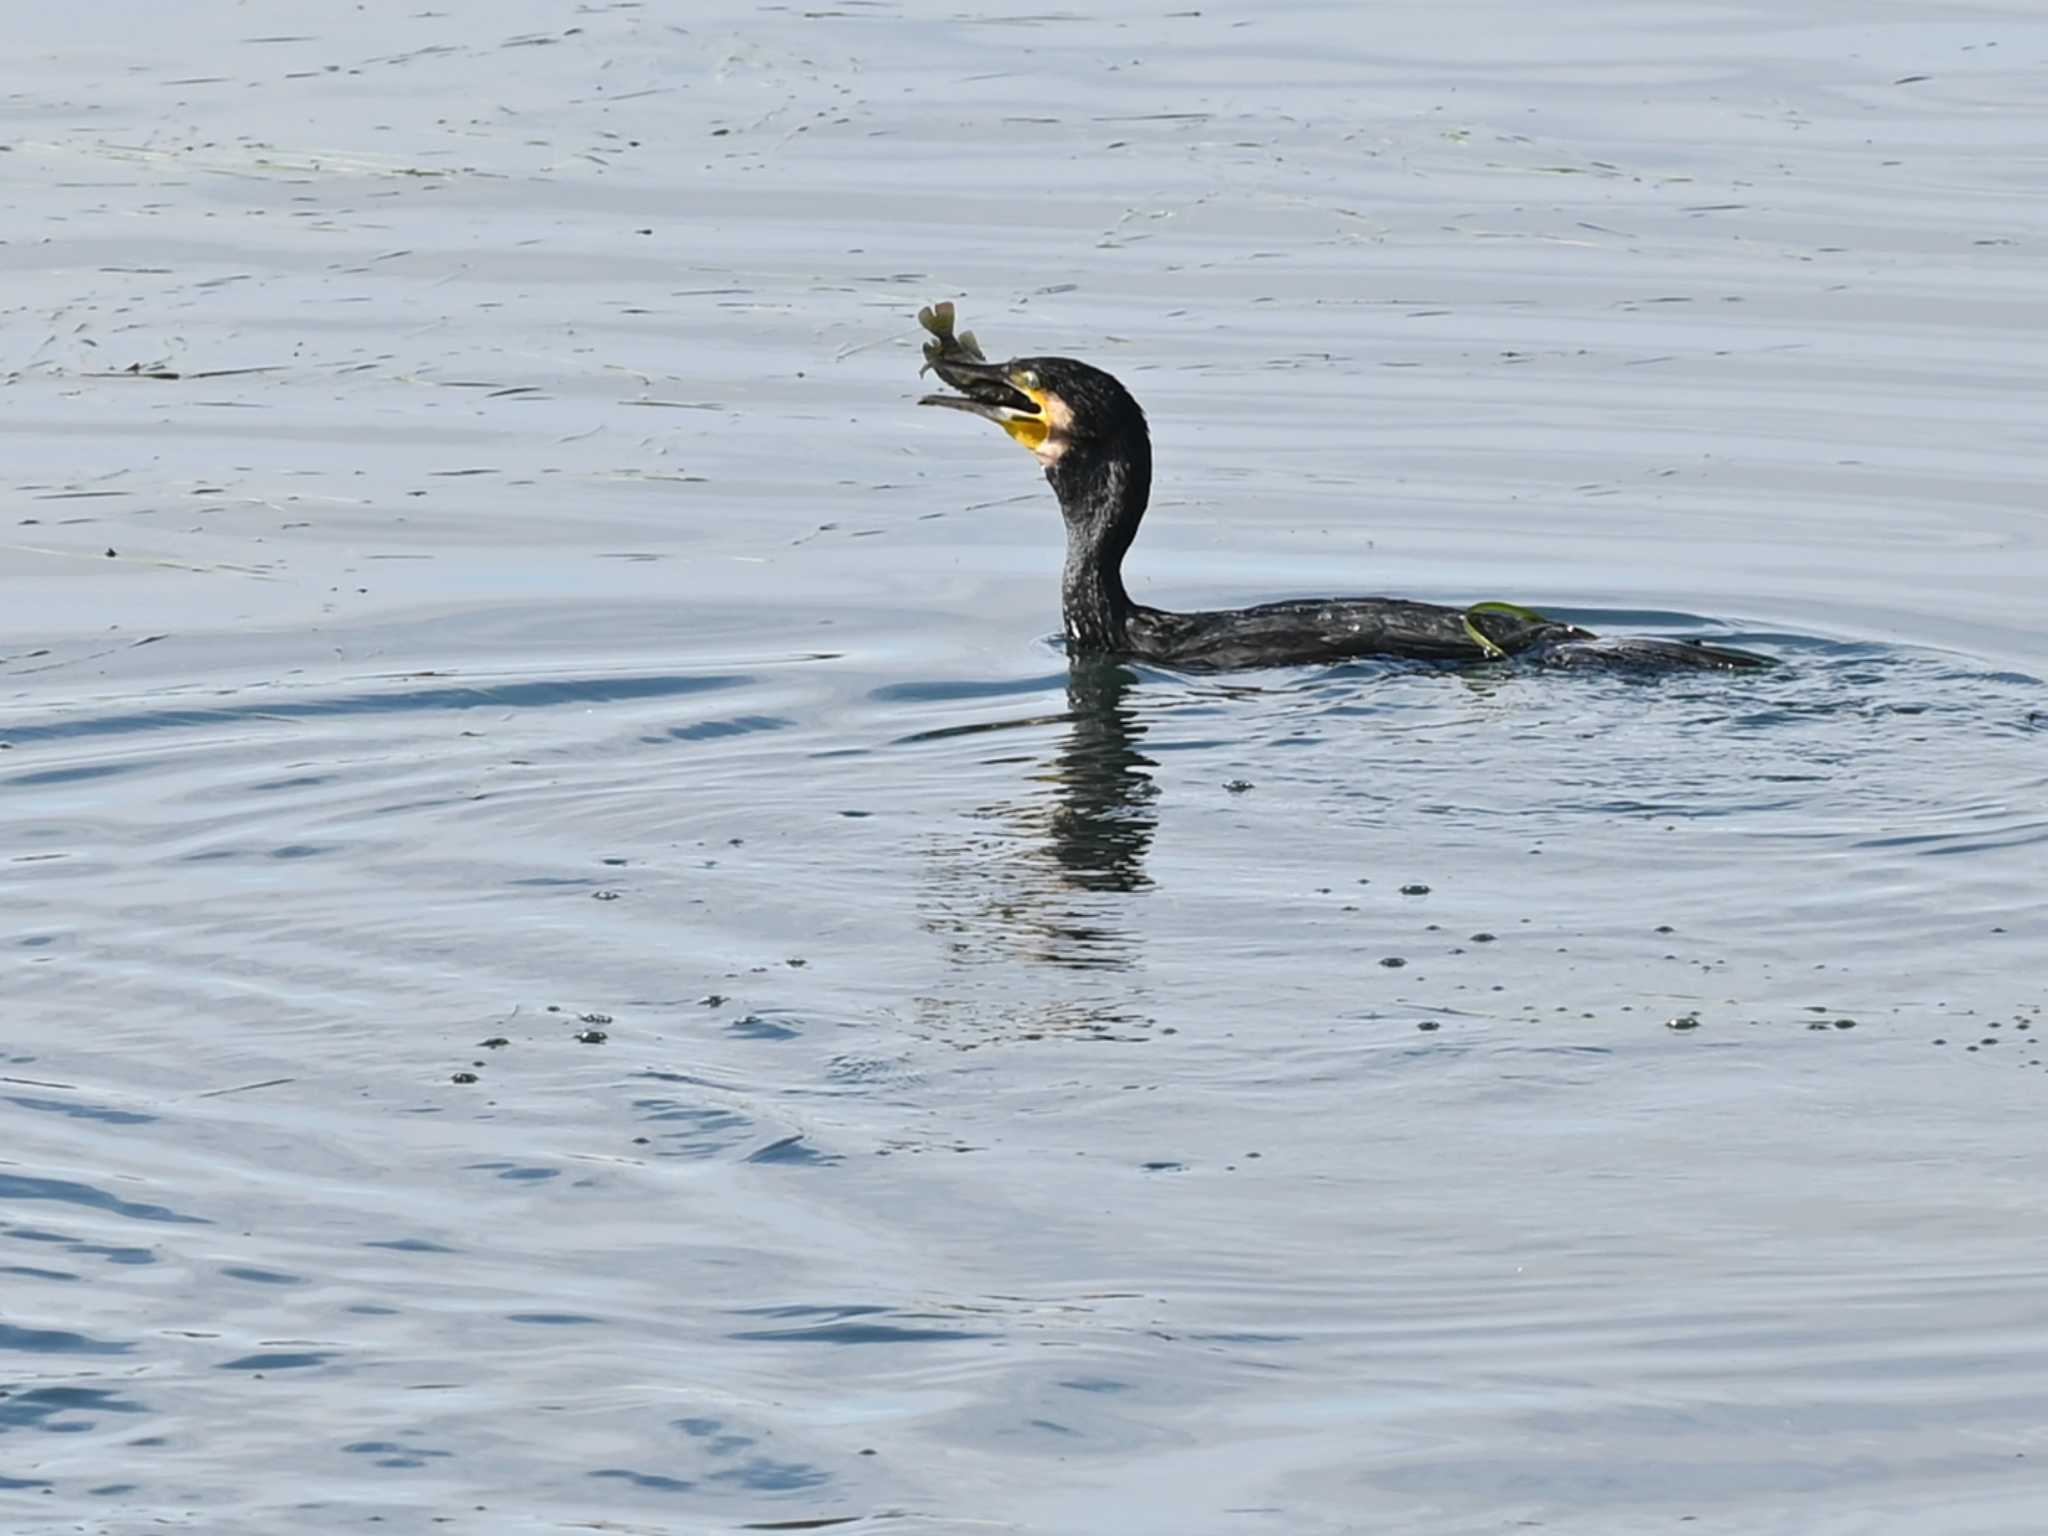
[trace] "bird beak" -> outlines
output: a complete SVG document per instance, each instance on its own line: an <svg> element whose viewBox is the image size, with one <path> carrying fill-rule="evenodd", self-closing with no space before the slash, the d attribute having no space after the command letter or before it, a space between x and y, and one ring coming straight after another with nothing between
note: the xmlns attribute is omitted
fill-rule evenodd
<svg viewBox="0 0 2048 1536"><path fill-rule="evenodd" d="M1026 447L1037 451L1044 443L1050 428L1042 399L1013 383L1009 364L993 364L959 357L934 358L926 365L959 394L926 394L917 403L960 410L992 420Z"/></svg>

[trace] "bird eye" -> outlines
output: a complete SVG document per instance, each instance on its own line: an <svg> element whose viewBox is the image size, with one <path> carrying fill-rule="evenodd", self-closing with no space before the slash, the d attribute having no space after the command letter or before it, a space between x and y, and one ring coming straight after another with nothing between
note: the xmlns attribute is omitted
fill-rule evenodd
<svg viewBox="0 0 2048 1536"><path fill-rule="evenodd" d="M1039 388L1041 384L1040 377L1036 370L1030 369L1024 369L1017 376L1017 382L1023 387L1029 389Z"/></svg>

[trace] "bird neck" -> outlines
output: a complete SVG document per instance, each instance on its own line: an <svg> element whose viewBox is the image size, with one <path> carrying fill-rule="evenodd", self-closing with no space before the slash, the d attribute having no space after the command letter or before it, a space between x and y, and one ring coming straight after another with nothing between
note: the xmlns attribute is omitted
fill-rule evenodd
<svg viewBox="0 0 2048 1536"><path fill-rule="evenodd" d="M1150 480L1149 450L1085 465L1054 464L1047 475L1059 498L1068 535L1062 589L1064 626L1070 654L1114 652L1124 649L1125 626L1133 608L1121 578L1121 565L1147 508Z"/></svg>

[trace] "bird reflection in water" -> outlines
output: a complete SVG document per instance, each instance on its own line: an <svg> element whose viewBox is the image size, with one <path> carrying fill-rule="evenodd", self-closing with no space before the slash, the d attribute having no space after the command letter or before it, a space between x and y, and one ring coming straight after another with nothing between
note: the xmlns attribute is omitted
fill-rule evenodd
<svg viewBox="0 0 2048 1536"><path fill-rule="evenodd" d="M1040 965L1070 972L1120 973L1134 968L1140 957L1138 940L1127 925L1132 898L1152 884L1144 866L1156 827L1154 766L1139 747L1146 729L1134 696L1138 677L1113 661L1077 660L1066 681L1066 714L1004 723L1006 727L1061 724L1065 733L1032 779L1038 788L1022 797L982 807L975 814L981 828L938 849L923 924L944 941L952 964L967 970L1000 969L995 1019L986 995L921 999L928 1019L1001 1026L1005 1034L1083 1033L1118 1035L1150 1026L1141 1000L1120 984L1113 994L1077 995L1063 987L1045 990Z"/></svg>
<svg viewBox="0 0 2048 1536"><path fill-rule="evenodd" d="M1154 765L1136 747L1145 730L1129 697L1137 679L1127 668L1113 663L1081 662L1070 672L1067 684L1068 733L1046 777L1054 787L1047 829L1046 847L1072 889L1093 892L1131 892L1151 885L1143 865L1157 824L1153 804L1158 789L1147 771Z"/></svg>

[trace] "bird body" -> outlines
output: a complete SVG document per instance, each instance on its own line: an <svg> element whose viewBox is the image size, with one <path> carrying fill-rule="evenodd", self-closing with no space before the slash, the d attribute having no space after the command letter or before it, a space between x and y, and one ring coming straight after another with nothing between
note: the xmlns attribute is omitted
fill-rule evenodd
<svg viewBox="0 0 2048 1536"><path fill-rule="evenodd" d="M1236 610L1173 612L1133 605L1124 623L1122 652L1138 659L1198 670L1221 670L1281 664L1328 663L1375 656L1449 662L1486 660L1490 653L1474 638L1465 609L1388 597L1336 597L1279 601ZM1501 651L1513 655L1541 645L1594 637L1570 624L1511 619L1496 628L1489 614L1486 636Z"/></svg>
<svg viewBox="0 0 2048 1536"><path fill-rule="evenodd" d="M954 335L951 304L942 304L919 315L934 339L925 344L926 366L957 392L924 396L919 403L965 411L995 422L1039 460L1060 504L1068 538L1062 582L1063 623L1070 656L1119 656L1185 670L1216 670L1339 662L1366 657L1476 663L1519 657L1548 664L1735 670L1772 666L1767 658L1698 643L1643 637L1608 638L1512 605L1487 602L1464 608L1383 597L1299 599L1229 610L1178 613L1133 603L1125 590L1121 567L1150 501L1152 448L1143 411L1120 382L1104 371L1069 357L1030 357L990 364L970 334Z"/></svg>

